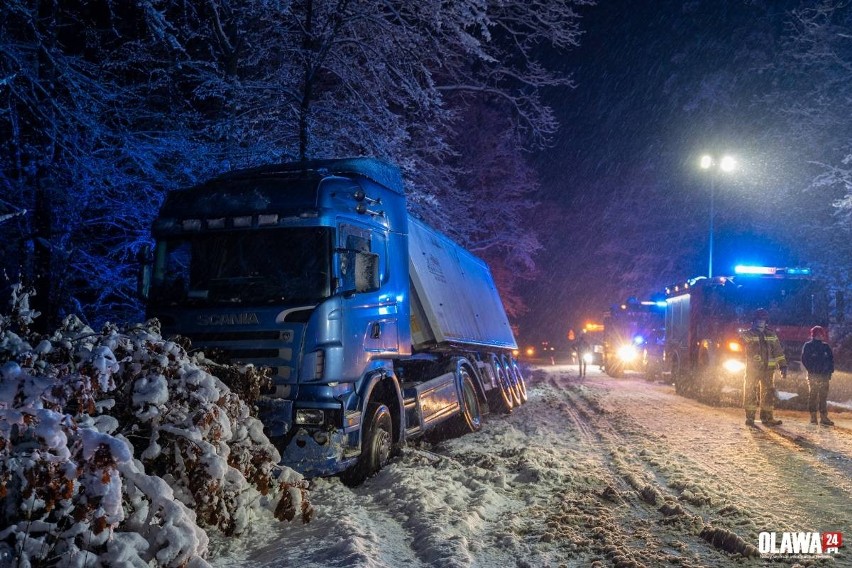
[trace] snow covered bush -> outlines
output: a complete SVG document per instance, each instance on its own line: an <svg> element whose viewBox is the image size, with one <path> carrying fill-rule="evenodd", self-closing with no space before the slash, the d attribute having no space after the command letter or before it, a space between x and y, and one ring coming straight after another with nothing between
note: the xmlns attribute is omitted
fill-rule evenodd
<svg viewBox="0 0 852 568"><path fill-rule="evenodd" d="M307 483L295 472L277 465L280 455L264 434L249 405L210 372L237 379L241 388L250 390L266 377L260 371L218 365L199 356L190 356L180 344L161 339L157 320L123 330L108 324L98 334L71 315L53 335L40 337L30 331L31 320L38 315L29 309L27 290L15 285L10 315L0 315L0 528L0 558L16 557L22 565L126 565L203 566L209 540L204 529L213 528L231 536L243 532L252 518L264 515L290 520L298 515L306 523L314 512L306 496Z"/></svg>

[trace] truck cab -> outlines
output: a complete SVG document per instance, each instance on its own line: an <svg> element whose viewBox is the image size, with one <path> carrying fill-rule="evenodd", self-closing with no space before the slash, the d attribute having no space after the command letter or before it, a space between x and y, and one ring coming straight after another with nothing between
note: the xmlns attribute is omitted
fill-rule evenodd
<svg viewBox="0 0 852 568"><path fill-rule="evenodd" d="M214 351L232 363L270 368L272 384L257 403L266 434L281 450L283 463L310 477L350 471L355 482L380 469L394 448L407 439L456 416L465 415L472 430L479 426L479 401L501 381L517 390L519 372L501 355L516 346L510 331L500 334L491 352L451 348L466 339L430 332L424 316L467 312L458 306L444 305L452 296L432 303L429 290L416 295L417 266L408 253L411 230L431 248L421 272L427 274L443 272L445 289L464 288L462 269L442 265L439 245L467 263L464 273L484 275L470 286L493 285L488 270L477 272L475 257L408 216L400 171L390 164L369 157L275 165L234 172L168 195L152 228L155 241L148 288L148 316L159 318L164 336L179 335L189 338L195 350ZM497 299L483 313L470 316L475 323L509 324L495 289L486 292ZM422 337L431 338L427 346L414 352Z"/></svg>

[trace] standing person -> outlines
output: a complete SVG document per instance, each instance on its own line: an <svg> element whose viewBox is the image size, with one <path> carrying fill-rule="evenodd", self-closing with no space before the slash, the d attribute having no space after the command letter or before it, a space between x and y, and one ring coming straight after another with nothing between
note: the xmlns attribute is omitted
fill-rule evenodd
<svg viewBox="0 0 852 568"><path fill-rule="evenodd" d="M832 349L827 343L827 332L822 326L815 326L810 330L811 340L804 344L802 352L801 361L807 371L809 392L808 406L812 424L817 424L817 409L820 414L820 424L826 426L833 426L834 422L827 417L827 395L829 388L829 382L834 371L834 362Z"/></svg>
<svg viewBox="0 0 852 568"><path fill-rule="evenodd" d="M577 340L575 344L575 348L578 359L578 371L580 379L586 376L587 361L585 356L591 352L591 346L586 336L584 331Z"/></svg>
<svg viewBox="0 0 852 568"><path fill-rule="evenodd" d="M766 309L760 308L755 311L751 328L745 331L741 335L745 349L746 365L744 383L744 407L746 414L746 426L753 426L757 408L760 407L760 419L763 424L769 426L781 425L782 420L776 420L773 415L775 398L774 375L776 369L780 370L782 377L786 377L787 363L777 334L767 327L769 313Z"/></svg>

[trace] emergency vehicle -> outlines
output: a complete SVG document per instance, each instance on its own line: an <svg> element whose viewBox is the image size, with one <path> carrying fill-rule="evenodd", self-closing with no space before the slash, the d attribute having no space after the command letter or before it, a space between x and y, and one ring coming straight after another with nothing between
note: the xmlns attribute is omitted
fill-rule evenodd
<svg viewBox="0 0 852 568"><path fill-rule="evenodd" d="M153 261L144 271L150 284L147 314L160 320L164 334L191 338L194 348L219 351L234 364L253 364L271 369L271 384L256 404L268 437L281 450L282 462L310 478L341 473L354 484L379 471L405 442L447 424L457 431L479 431L486 401L507 412L527 401L526 385L512 351L518 347L488 265L439 231L408 214L401 170L383 161L362 157L271 165L232 172L198 186L169 193L152 228L156 242Z"/></svg>
<svg viewBox="0 0 852 568"><path fill-rule="evenodd" d="M741 393L745 362L740 333L751 326L753 312L760 307L769 310L769 325L778 335L788 361L790 378L795 381L801 373L800 356L803 343L809 339L809 329L815 325L828 326L829 296L826 286L812 276L810 269L741 265L734 268L734 275L709 278L701 276L666 287L664 366L679 394L691 395L718 401L728 394L735 396Z"/></svg>
<svg viewBox="0 0 852 568"><path fill-rule="evenodd" d="M657 375L662 358L662 343L666 302L649 300L641 301L631 297L626 302L612 307L604 317L603 348L603 368L607 375L614 378L621 377L627 370L640 372L651 380Z"/></svg>

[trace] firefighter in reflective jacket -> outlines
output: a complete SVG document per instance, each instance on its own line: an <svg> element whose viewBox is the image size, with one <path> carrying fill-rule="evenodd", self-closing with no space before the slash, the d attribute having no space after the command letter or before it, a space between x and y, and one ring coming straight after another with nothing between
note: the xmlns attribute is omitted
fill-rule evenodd
<svg viewBox="0 0 852 568"><path fill-rule="evenodd" d="M775 332L767 327L768 311L762 308L755 311L752 327L740 334L745 348L746 364L744 386L744 407L746 414L746 425L753 426L757 408L760 407L760 419L763 424L769 426L781 425L781 420L776 420L773 415L775 398L774 375L776 368L780 370L782 377L787 375L787 363L779 339Z"/></svg>

